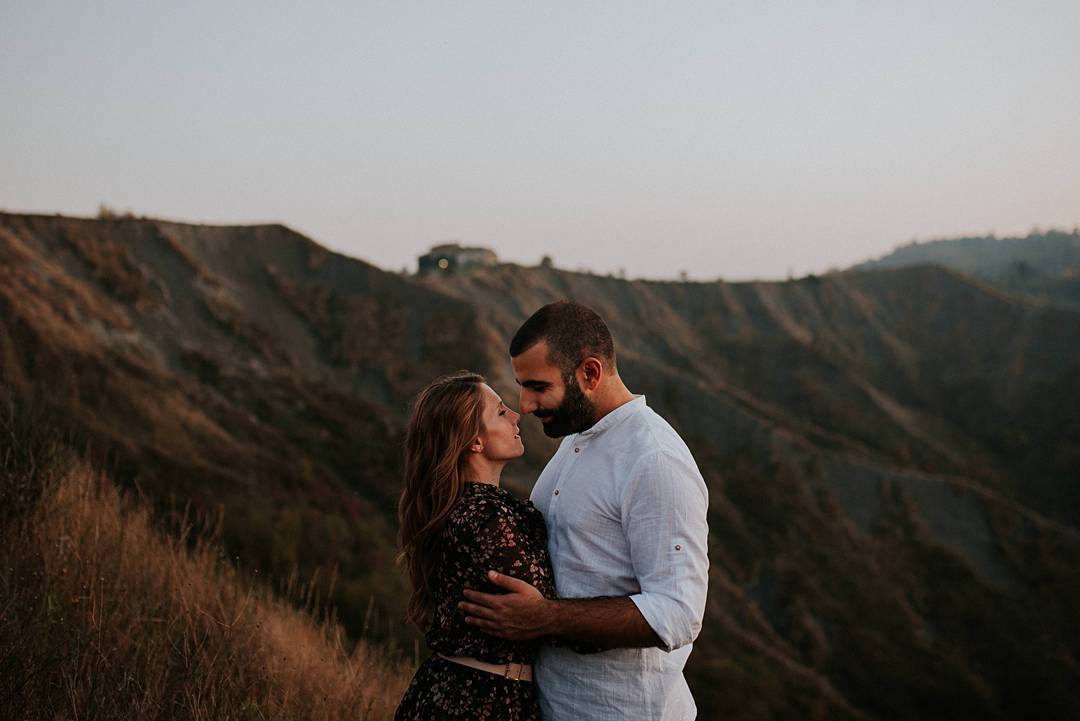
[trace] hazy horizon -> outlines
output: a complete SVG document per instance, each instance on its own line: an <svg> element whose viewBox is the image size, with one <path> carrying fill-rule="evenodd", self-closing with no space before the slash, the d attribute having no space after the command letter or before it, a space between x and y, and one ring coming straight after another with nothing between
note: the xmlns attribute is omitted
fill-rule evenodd
<svg viewBox="0 0 1080 721"><path fill-rule="evenodd" d="M7 106L0 118L0 207L13 211L95 215L99 203L140 215L207 223L281 222L331 248L391 270L415 267L415 257L441 241L492 247L503 260L531 264L550 254L558 267L639 277L774 279L852 265L911 241L974 235L1025 235L1032 227L1072 229L1080 224L1080 4L1061 1L1037 4L821 3L809 7L754 3L609 6L473 4L462 6L332 4L272 10L251 2L185 7L116 2L101 4L8 2L0 11L0 88Z"/></svg>

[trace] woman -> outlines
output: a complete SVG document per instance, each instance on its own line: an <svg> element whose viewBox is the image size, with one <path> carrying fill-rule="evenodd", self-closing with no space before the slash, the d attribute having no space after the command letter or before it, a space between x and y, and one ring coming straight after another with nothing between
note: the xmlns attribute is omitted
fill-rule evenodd
<svg viewBox="0 0 1080 721"><path fill-rule="evenodd" d="M396 721L439 718L539 720L540 712L531 670L538 642L513 642L496 638L467 625L458 607L464 587L498 592L485 578L490 568L526 581L551 598L555 593L543 518L530 502L519 500L498 485L504 465L524 452L518 429L519 414L508 408L480 375L464 371L434 380L415 400L405 439L405 484L399 508L401 558L407 567L413 588L407 616L423 630L432 656L419 667L396 712Z"/></svg>

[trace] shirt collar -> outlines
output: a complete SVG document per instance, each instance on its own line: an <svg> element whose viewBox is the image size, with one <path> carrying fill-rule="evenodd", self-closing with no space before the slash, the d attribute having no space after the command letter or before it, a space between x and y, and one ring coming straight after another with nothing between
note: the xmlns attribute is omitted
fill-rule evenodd
<svg viewBox="0 0 1080 721"><path fill-rule="evenodd" d="M590 428L579 433L580 438L593 438L605 431L615 426L646 407L646 399L644 395L634 395L633 399L616 408L605 415Z"/></svg>

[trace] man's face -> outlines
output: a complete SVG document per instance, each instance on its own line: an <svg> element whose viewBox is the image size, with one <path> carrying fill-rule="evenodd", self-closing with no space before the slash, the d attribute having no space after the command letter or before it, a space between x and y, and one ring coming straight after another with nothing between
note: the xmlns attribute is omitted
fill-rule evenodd
<svg viewBox="0 0 1080 721"><path fill-rule="evenodd" d="M541 421L545 435L555 438L586 430L595 423L595 406L582 390L574 372L564 373L558 366L548 363L548 345L542 340L511 360L516 380L520 388L519 404L521 414L533 414Z"/></svg>

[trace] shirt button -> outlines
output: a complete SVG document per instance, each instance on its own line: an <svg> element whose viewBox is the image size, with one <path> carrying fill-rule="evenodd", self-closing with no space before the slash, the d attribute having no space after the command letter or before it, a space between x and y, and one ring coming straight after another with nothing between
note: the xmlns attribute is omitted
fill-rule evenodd
<svg viewBox="0 0 1080 721"><path fill-rule="evenodd" d="M554 495L558 496L560 492L557 488L554 492Z"/></svg>
<svg viewBox="0 0 1080 721"><path fill-rule="evenodd" d="M676 551L680 551L682 547L681 546L680 544L676 544L674 547L674 548Z"/></svg>
<svg viewBox="0 0 1080 721"><path fill-rule="evenodd" d="M575 453L579 453L580 452L580 448L579 447L575 447L574 451Z"/></svg>

